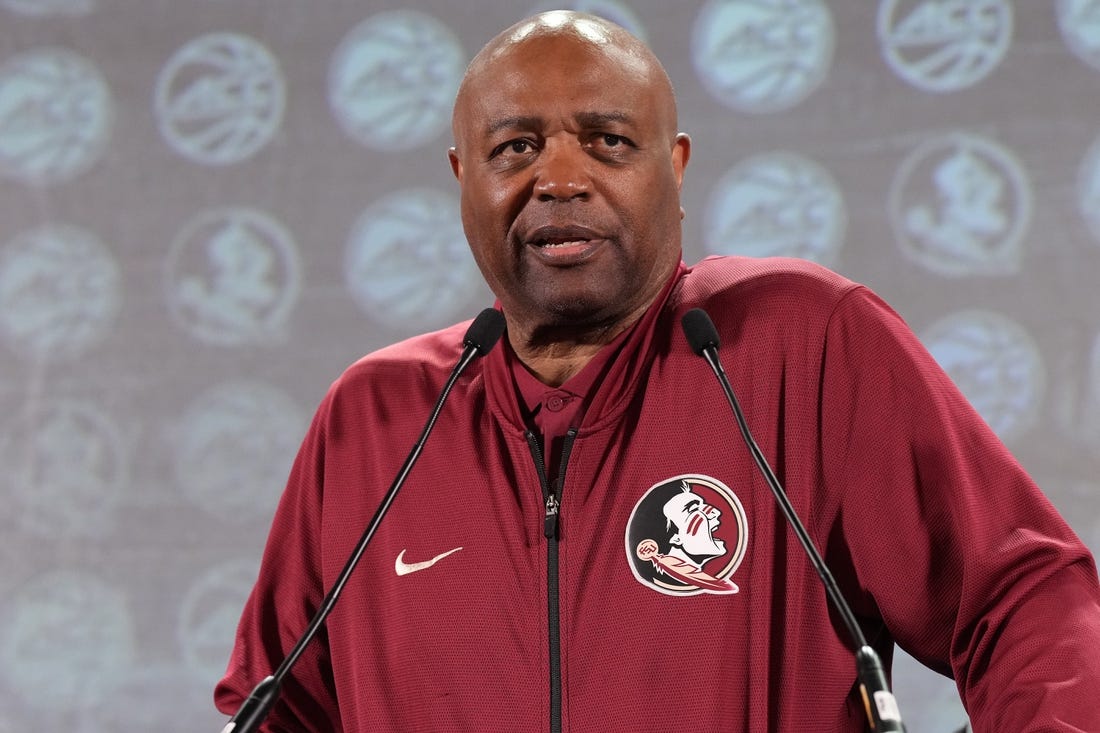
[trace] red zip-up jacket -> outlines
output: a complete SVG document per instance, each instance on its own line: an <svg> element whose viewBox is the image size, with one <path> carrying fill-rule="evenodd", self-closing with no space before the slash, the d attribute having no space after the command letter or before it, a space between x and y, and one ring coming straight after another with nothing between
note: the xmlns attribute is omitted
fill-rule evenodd
<svg viewBox="0 0 1100 733"><path fill-rule="evenodd" d="M849 636L744 445L715 377L684 340L679 317L692 306L707 309L721 333L720 355L751 429L871 641L888 662L894 640L918 659L956 679L975 732L1100 731L1100 592L1093 558L896 314L869 290L807 262L712 257L678 274L678 281L630 337L562 452L560 486L546 485L536 438L525 427L501 348L474 362L457 383L426 446L321 634L296 665L263 731L501 732L550 731L625 733L865 730ZM466 323L380 350L359 360L336 381L315 414L274 520L258 580L245 609L226 676L215 691L218 708L231 714L255 683L271 672L301 634L412 447L459 352Z"/></svg>

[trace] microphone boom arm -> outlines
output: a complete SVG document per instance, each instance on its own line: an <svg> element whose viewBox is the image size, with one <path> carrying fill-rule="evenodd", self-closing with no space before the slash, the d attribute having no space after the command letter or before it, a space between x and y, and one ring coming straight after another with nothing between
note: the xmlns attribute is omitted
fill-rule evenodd
<svg viewBox="0 0 1100 733"><path fill-rule="evenodd" d="M874 648L868 644L851 608L844 598L834 578L790 502L786 493L750 432L747 422L718 357L718 336L712 321L703 309L693 309L684 315L682 323L686 336L694 351L705 359L715 374L732 409L742 437L755 463L765 479L783 514L792 528L824 585L828 597L840 615L856 646L857 673L864 708L872 731L905 731L896 701L889 687L881 660Z"/></svg>
<svg viewBox="0 0 1100 733"><path fill-rule="evenodd" d="M264 720L277 699L284 679L332 611L343 589L417 459L442 410L446 399L460 375L474 358L488 352L504 332L504 320L499 311L487 307L476 318L464 337L464 350L449 376L420 435L342 569L298 641L272 674L261 680L227 723L220 733L253 733Z"/></svg>

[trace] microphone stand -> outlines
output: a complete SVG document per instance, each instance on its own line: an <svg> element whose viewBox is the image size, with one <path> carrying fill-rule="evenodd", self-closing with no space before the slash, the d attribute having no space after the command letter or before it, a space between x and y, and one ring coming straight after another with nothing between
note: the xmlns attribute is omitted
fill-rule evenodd
<svg viewBox="0 0 1100 733"><path fill-rule="evenodd" d="M272 674L260 681L223 728L220 733L253 733L264 720L277 699L284 679L330 614L349 578L420 454L451 390L460 375L474 358L487 353L501 336L505 327L503 315L495 309L486 308L474 319L463 340L464 350L446 382L420 435L342 569L299 640Z"/></svg>
<svg viewBox="0 0 1100 733"><path fill-rule="evenodd" d="M718 358L717 349L719 342L717 331L709 316L704 310L697 308L689 311L682 317L682 326L686 337L694 352L705 359L715 374L733 411L743 439L754 461L766 480L782 512L791 526L823 583L827 594L855 642L857 672L864 709L873 731L905 732L905 729L896 700L889 687L881 660L874 648L868 644L851 608L842 595L832 575L790 502L786 493L751 434L731 385Z"/></svg>

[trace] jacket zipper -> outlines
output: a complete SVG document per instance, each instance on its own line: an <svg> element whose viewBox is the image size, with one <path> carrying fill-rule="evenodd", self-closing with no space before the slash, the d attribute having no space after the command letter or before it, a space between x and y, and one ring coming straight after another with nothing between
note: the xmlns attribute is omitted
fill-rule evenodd
<svg viewBox="0 0 1100 733"><path fill-rule="evenodd" d="M548 619L550 675L550 733L562 733L561 715L560 625L558 561L558 524L561 492L563 487L566 467L577 432L577 428L570 428L566 433L557 477L552 487L547 475L545 460L537 435L528 429L525 436L532 454L544 497L544 535L547 539Z"/></svg>

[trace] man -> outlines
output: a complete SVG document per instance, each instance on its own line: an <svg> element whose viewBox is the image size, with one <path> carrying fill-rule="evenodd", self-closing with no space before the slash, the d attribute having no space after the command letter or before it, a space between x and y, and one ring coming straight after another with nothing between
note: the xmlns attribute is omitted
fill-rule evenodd
<svg viewBox="0 0 1100 733"><path fill-rule="evenodd" d="M720 391L679 330L680 316L696 306L711 312L721 334L721 357L762 450L772 463L872 644L887 661L895 640L920 660L956 679L976 731L1100 731L1100 590L1092 557L896 315L868 290L821 268L792 260L708 259L689 269L680 262L680 188L692 145L678 127L671 84L652 52L617 26L587 15L554 11L520 23L497 36L473 59L455 102L451 165L462 191L462 218L470 247L507 320L506 338L459 379L428 443L321 634L296 665L266 725L268 731L659 731L670 727L701 731L860 731L867 727L855 687L852 643L736 432ZM348 369L322 402L293 469L217 700L227 714L281 660L313 615L410 448L460 351L465 323L376 351ZM698 567L662 551L651 534L683 481L723 517L714 529L727 552ZM709 576L682 581L653 567L663 562Z"/></svg>

